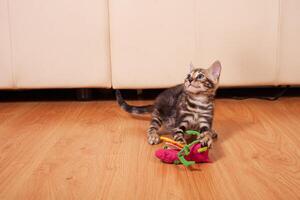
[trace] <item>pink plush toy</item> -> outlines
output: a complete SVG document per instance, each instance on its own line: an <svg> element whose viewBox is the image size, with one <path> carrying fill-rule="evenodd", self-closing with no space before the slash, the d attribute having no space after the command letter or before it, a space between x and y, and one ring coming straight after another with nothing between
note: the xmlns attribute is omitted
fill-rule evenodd
<svg viewBox="0 0 300 200"><path fill-rule="evenodd" d="M180 151L181 150L173 149L159 149L155 152L155 156L165 163L169 163L173 164L173 163L177 164L181 163L179 159L178 154ZM200 145L199 143L192 146L189 154L183 157L188 161L193 161L197 163L200 163L211 162L208 155L208 150L207 150L203 152L198 152L197 150L201 148L201 143Z"/></svg>
<svg viewBox="0 0 300 200"><path fill-rule="evenodd" d="M165 163L178 164L182 163L183 165L188 166L189 166L195 163L200 163L211 162L208 155L209 151L208 151L207 147L202 147L199 141L200 140L197 140L188 145L183 146L180 144L168 138L162 137L160 138L165 141L166 141L169 147L170 148L159 149L155 152L155 156Z"/></svg>

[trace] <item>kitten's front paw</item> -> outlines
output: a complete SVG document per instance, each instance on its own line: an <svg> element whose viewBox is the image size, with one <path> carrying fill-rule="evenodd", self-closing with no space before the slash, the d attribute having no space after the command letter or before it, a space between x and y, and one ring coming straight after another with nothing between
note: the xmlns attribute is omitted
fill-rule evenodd
<svg viewBox="0 0 300 200"><path fill-rule="evenodd" d="M148 143L152 145L160 143L160 136L156 133L152 133L148 135Z"/></svg>
<svg viewBox="0 0 300 200"><path fill-rule="evenodd" d="M208 131L203 133L197 138L201 141L200 142L202 147L207 146L209 149L210 147L211 149L213 140L211 135Z"/></svg>
<svg viewBox="0 0 300 200"><path fill-rule="evenodd" d="M183 135L184 134L175 134L173 137L175 141L180 143L184 145L188 144L187 143Z"/></svg>

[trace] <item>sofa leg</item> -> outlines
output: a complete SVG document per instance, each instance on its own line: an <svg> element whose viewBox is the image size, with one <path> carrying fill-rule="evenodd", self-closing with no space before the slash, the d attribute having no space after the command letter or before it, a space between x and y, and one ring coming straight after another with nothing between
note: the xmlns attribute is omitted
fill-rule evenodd
<svg viewBox="0 0 300 200"><path fill-rule="evenodd" d="M78 88L76 92L77 100L82 101L87 101L92 99L92 93L91 89L85 88L80 88L79 90Z"/></svg>

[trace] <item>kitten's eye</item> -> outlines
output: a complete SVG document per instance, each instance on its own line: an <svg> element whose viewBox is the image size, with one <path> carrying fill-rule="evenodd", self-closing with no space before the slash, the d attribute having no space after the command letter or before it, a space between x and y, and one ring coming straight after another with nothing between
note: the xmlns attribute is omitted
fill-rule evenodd
<svg viewBox="0 0 300 200"><path fill-rule="evenodd" d="M200 73L199 75L198 73L197 79L199 80L204 78L204 75Z"/></svg>

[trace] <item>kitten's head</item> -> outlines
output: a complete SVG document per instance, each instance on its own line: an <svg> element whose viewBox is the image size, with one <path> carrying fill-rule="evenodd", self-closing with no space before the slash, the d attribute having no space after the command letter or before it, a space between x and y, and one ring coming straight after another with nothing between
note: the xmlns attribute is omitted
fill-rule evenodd
<svg viewBox="0 0 300 200"><path fill-rule="evenodd" d="M203 94L210 95L214 95L218 87L219 79L221 71L221 64L219 61L215 61L208 69L196 68L195 69L192 65L191 67L191 71L187 76L184 82L184 88L186 92L195 95L199 95Z"/></svg>

